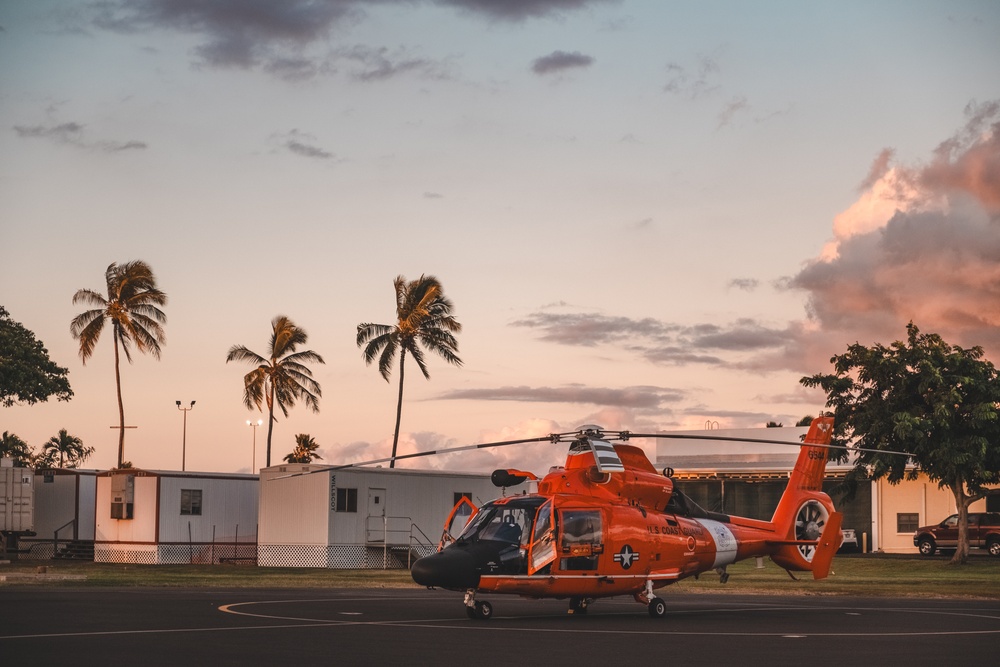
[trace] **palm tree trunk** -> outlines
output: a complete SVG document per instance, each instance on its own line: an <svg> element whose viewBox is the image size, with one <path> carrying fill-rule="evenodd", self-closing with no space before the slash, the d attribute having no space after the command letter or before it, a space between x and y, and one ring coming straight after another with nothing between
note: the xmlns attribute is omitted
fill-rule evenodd
<svg viewBox="0 0 1000 667"><path fill-rule="evenodd" d="M118 346L118 328L116 323L114 333L115 367L116 387L120 421L119 430L118 468L121 469L124 459L125 421L121 387L120 368L120 358Z"/></svg>
<svg viewBox="0 0 1000 667"><path fill-rule="evenodd" d="M390 464L390 469L394 468L398 442L401 418L401 411L403 395L405 359L406 347L401 347L399 370L399 384L398 397L394 435Z"/></svg>
<svg viewBox="0 0 1000 667"><path fill-rule="evenodd" d="M270 467L271 463L271 446L274 417L274 407L273 400L274 390L273 385L269 387L268 400L269 414L266 453L266 467Z"/></svg>

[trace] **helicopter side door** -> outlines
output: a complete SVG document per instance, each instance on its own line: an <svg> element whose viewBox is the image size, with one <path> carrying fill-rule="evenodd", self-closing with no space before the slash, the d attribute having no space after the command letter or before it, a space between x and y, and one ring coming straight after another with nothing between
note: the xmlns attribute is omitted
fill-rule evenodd
<svg viewBox="0 0 1000 667"><path fill-rule="evenodd" d="M600 555L604 553L604 535L601 509L591 508L564 508L559 511L559 553L560 557L559 570L597 570Z"/></svg>
<svg viewBox="0 0 1000 667"><path fill-rule="evenodd" d="M540 506L536 514L531 539L528 550L528 574L533 575L552 563L556 559L555 522L555 514L551 498Z"/></svg>
<svg viewBox="0 0 1000 667"><path fill-rule="evenodd" d="M455 541L478 511L478 507L466 496L462 496L453 508L445 521L444 528L437 549L439 551Z"/></svg>

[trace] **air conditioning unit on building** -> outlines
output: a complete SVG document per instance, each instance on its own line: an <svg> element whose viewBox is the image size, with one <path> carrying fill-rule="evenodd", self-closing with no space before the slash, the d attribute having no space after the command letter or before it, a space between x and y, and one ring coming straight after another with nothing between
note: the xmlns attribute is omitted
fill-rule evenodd
<svg viewBox="0 0 1000 667"><path fill-rule="evenodd" d="M113 475L111 478L111 518L115 519L132 520L134 515L134 475Z"/></svg>

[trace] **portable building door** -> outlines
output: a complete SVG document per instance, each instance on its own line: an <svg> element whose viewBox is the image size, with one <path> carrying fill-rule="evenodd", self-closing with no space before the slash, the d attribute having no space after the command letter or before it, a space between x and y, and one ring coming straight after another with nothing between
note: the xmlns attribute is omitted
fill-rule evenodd
<svg viewBox="0 0 1000 667"><path fill-rule="evenodd" d="M368 505L366 519L366 541L369 543L384 543L386 540L386 499L387 497L385 488L368 488Z"/></svg>

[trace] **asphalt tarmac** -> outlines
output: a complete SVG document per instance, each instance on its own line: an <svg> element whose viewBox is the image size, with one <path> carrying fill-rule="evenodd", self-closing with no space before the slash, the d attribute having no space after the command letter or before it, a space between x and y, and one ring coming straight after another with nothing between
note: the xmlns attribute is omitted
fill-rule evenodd
<svg viewBox="0 0 1000 667"><path fill-rule="evenodd" d="M486 621L468 619L459 593L418 589L335 590L241 589L64 588L32 585L0 587L0 659L4 664L67 665L393 665L609 665L775 665L936 664L997 664L1000 647L1000 602L958 599L907 599L800 596L747 596L661 592L669 608L665 618L650 618L644 607L627 597L596 601L585 615L568 615L566 601L535 601L503 596L482 596L494 604L494 617Z"/></svg>

